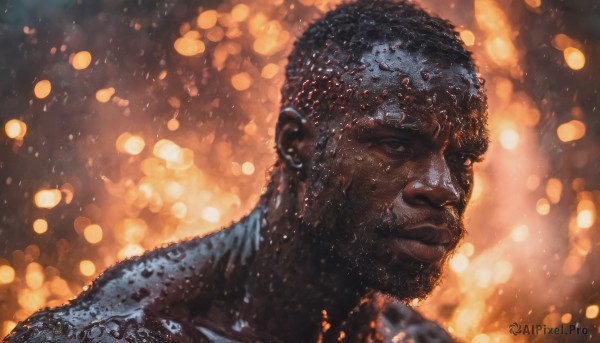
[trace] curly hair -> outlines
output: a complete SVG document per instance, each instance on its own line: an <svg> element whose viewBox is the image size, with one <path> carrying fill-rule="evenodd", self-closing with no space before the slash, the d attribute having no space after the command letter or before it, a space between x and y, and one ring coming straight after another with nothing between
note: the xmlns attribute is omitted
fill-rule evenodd
<svg viewBox="0 0 600 343"><path fill-rule="evenodd" d="M460 65L473 72L474 83L479 86L471 54L466 48L452 24L446 20L431 15L414 3L404 0L359 0L355 2L342 4L308 27L296 43L288 61L286 69L286 82L282 89L282 107L292 106L310 117L318 117L324 112L331 111L334 104L343 100L346 89L340 80L342 74L360 66L360 60L364 53L371 50L375 43L390 42L399 43L399 48L409 52L418 52L425 56Z"/></svg>

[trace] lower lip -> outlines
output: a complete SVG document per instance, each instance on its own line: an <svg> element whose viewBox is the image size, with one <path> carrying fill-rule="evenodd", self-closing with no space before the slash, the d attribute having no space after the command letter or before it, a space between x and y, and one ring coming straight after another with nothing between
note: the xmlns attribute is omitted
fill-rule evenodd
<svg viewBox="0 0 600 343"><path fill-rule="evenodd" d="M394 240L396 244L396 248L407 255L419 261L424 262L433 263L442 259L447 251L446 247L444 245L426 244L421 241L412 239L404 238L399 238Z"/></svg>

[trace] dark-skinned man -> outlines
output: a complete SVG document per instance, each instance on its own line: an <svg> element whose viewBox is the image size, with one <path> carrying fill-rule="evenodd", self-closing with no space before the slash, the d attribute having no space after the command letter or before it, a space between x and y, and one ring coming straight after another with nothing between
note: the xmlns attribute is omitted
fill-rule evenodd
<svg viewBox="0 0 600 343"><path fill-rule="evenodd" d="M400 303L425 296L437 285L445 263L465 233L462 218L472 189L473 165L488 148L486 98L471 57L449 22L432 16L411 3L376 0L341 5L308 28L296 44L289 60L275 139L278 160L271 172L268 188L253 211L237 223L214 234L158 249L110 268L94 282L90 288L66 306L43 310L18 325L6 340L12 342L258 342L365 341L452 341L443 329Z"/></svg>

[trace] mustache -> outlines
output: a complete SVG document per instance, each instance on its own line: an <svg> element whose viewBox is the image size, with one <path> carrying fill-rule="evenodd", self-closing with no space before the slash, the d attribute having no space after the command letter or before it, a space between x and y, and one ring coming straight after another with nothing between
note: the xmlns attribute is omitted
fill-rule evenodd
<svg viewBox="0 0 600 343"><path fill-rule="evenodd" d="M374 230L382 235L394 235L397 231L423 224L432 224L436 226L447 227L452 237L452 245L457 245L459 241L463 238L466 233L462 216L456 209L452 208L445 209L434 213L430 212L414 212L410 213L400 212L402 213L394 212L392 208L388 208L383 212L381 220Z"/></svg>

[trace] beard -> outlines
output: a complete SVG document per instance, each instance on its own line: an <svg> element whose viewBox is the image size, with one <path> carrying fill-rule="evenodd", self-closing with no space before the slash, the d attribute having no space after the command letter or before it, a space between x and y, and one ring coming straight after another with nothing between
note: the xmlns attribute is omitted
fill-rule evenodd
<svg viewBox="0 0 600 343"><path fill-rule="evenodd" d="M360 289L372 289L406 301L412 299L426 297L439 283L447 261L464 235L465 231L461 214L456 209L446 209L441 212L439 217L448 227L452 235L452 240L447 246L447 252L440 261L433 263L425 263L400 254L394 247L390 233L399 228L404 228L427 221L428 218L410 218L404 214L392 211L390 204L386 204L373 211L373 206L364 206L368 199L350 196L348 191L349 185L343 180L327 172L315 174L307 184L304 206L299 215L302 221L302 231L325 260L330 272L345 272L349 283Z"/></svg>

